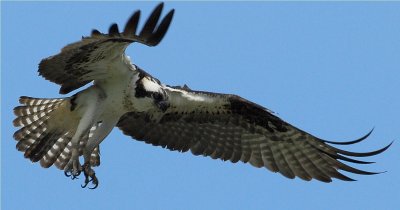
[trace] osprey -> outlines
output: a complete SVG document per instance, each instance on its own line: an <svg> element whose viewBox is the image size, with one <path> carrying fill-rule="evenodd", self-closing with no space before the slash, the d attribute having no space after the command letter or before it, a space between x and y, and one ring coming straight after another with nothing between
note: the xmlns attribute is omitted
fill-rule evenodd
<svg viewBox="0 0 400 210"><path fill-rule="evenodd" d="M21 105L14 108L16 118L13 122L15 127L23 127L14 133L14 138L18 141L16 148L33 162L40 162L41 166L47 168L53 165L62 170L73 179L77 177L83 172L85 179L83 187L91 183L95 189L99 182L92 167L100 166L100 144L115 126L121 129L123 133L146 143L176 151L185 152L189 150L195 155L209 156L214 159L228 160L234 163L241 161L259 168L264 167L273 172L278 172L291 179L298 177L304 180L316 179L325 182L331 182L332 178L349 181L354 180L339 172L339 170L365 175L376 174L351 167L341 161L363 164L372 163L354 159L351 157L364 157L378 154L386 150L391 144L379 150L362 153L346 151L332 146L332 144L341 145L355 144L367 138L372 131L357 140L345 142L333 142L318 138L287 123L262 106L235 95L190 90L187 86L167 86L131 62L129 58L124 52L128 45L135 42L150 46L158 45L168 30L175 11L171 9L159 22L164 3L160 3L153 11L141 30L137 33L140 11L136 11L127 22L123 32L119 32L117 24L112 24L107 35L94 29L89 37L83 37L81 41L67 45L60 53L42 60L39 65L39 75L61 86L60 93L67 94L93 81L92 85L69 97L52 99L43 99L22 96L19 101ZM83 164L78 160L83 155Z"/></svg>

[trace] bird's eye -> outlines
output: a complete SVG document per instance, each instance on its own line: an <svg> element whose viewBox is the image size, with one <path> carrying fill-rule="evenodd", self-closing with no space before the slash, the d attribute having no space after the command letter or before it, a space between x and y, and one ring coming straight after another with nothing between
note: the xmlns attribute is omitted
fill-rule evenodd
<svg viewBox="0 0 400 210"><path fill-rule="evenodd" d="M158 92L154 92L152 95L153 99L157 101L162 101L163 99L163 95L162 94Z"/></svg>

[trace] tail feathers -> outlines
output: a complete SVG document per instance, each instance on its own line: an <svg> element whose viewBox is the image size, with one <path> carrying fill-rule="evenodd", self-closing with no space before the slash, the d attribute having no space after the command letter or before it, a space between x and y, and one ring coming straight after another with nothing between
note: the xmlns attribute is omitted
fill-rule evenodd
<svg viewBox="0 0 400 210"><path fill-rule="evenodd" d="M31 161L36 162L37 162L42 159L42 158L48 151L53 145L55 142L62 134L61 134L57 132L50 132L52 133L47 132L43 132L40 137L32 146L25 151L25 157L29 157Z"/></svg>
<svg viewBox="0 0 400 210"><path fill-rule="evenodd" d="M72 148L71 150L72 144L69 140L69 142L63 142L68 144L66 144L60 145L64 147L64 148L58 156L54 164L55 164L56 167L62 170L65 170L65 168L68 162L71 157L72 153Z"/></svg>
<svg viewBox="0 0 400 210"><path fill-rule="evenodd" d="M99 166L100 164L100 150L98 145L93 151L91 154L90 159L90 165L93 166ZM89 133L86 137L85 141L82 141L80 142L84 142L85 146L84 144L85 147L88 139L89 138L94 135L94 133L99 126L101 126L102 123L101 122L97 122L90 130Z"/></svg>
<svg viewBox="0 0 400 210"><path fill-rule="evenodd" d="M68 132L58 138L52 146L52 147L47 150L48 151L43 157L40 162L40 164L44 167L49 167L54 164L58 169L64 170L65 165L67 164L70 158L71 151L71 147L67 148L67 144L71 145L71 141L73 134L73 132ZM60 154L67 152L70 154L68 156ZM64 164L64 166L62 167L58 167L62 164Z"/></svg>
<svg viewBox="0 0 400 210"><path fill-rule="evenodd" d="M67 166L68 161L71 157L71 153L72 149L71 150L72 145L70 141L72 137L73 136L68 136L69 140L64 142L59 139L56 143L60 143L60 147L64 149L58 151L60 152L54 157L58 157L57 158L54 162L53 160L55 166L60 169L64 171L66 164ZM94 167L100 165L100 150L98 145L93 151L91 154L90 159L90 165ZM87 142L90 135L91 134L88 134L80 141L79 152L80 155L83 155L83 150L81 149L85 147ZM49 155L51 151L50 149L49 153ZM92 131L93 127L91 130Z"/></svg>
<svg viewBox="0 0 400 210"><path fill-rule="evenodd" d="M62 101L57 101L57 102L49 104L39 105L34 105L18 106L14 108L14 113L17 117L13 122L14 126L26 126L32 124L33 122L40 121L38 120L43 121L42 119L49 116L49 114L60 106Z"/></svg>
<svg viewBox="0 0 400 210"><path fill-rule="evenodd" d="M55 166L60 169L63 170L64 170L66 165L67 165L68 161L71 157L72 145L69 138L69 140L68 142L64 142L64 144L60 145L61 147L66 148L62 150L58 156L55 162ZM79 146L79 154L82 155L83 153L83 147L84 149L86 145L89 137L91 136L98 126L99 125L94 125L90 130L88 134L83 137L83 139L81 139ZM93 164L92 165L92 156L96 155L97 153L95 148L91 156L91 166L98 166ZM97 154L98 159L99 160L93 161L94 162L100 162L99 157L98 155ZM72 138L72 137L73 136L69 137Z"/></svg>
<svg viewBox="0 0 400 210"><path fill-rule="evenodd" d="M24 156L34 162L39 162L42 167L48 168L54 164L59 169L64 170L71 157L72 147L71 140L75 132L79 119L72 117L70 98L47 99L39 98L35 98L23 96L19 101L21 105L14 108L16 118L13 122L15 127L23 127L14 133L14 137L18 142L16 146L17 150L24 152ZM83 152L83 149L86 145L89 138L100 124L95 124L84 138L80 140L79 151L81 156ZM90 159L91 166L98 166L100 163L100 150L97 146L92 153ZM60 124L60 118L62 122Z"/></svg>
<svg viewBox="0 0 400 210"><path fill-rule="evenodd" d="M69 160L71 156L71 143L69 143L62 146L66 147L58 157L55 163L56 167L63 170L68 162L65 160ZM95 130L101 125L101 123L97 123L90 129L88 134L83 137L80 142L79 149L79 154L82 155L83 153L83 148L85 148L89 138L93 135ZM90 159L90 165L94 167L100 165L100 150L98 145L93 151L91 154Z"/></svg>
<svg viewBox="0 0 400 210"><path fill-rule="evenodd" d="M91 166L99 166L100 164L100 149L98 145L93 151L91 154L90 163Z"/></svg>
<svg viewBox="0 0 400 210"><path fill-rule="evenodd" d="M34 162L40 161L43 167L50 167L54 162L55 158L48 154L50 152L55 152L51 150L61 137L63 137L68 131L61 128L55 128L51 126L52 122L51 123L54 111L61 109L65 109L69 107L64 104L68 104L69 98L61 99L48 99L34 98L22 96L19 101L22 105L14 108L14 113L17 117L13 122L16 127L23 127L14 133L14 137L18 142L16 146L18 150L24 152L24 156Z"/></svg>
<svg viewBox="0 0 400 210"><path fill-rule="evenodd" d="M48 99L40 98L36 98L24 96L21 96L19 100L20 104L31 106L36 106L50 104L55 104L57 102L61 102L65 100L64 98L54 98Z"/></svg>
<svg viewBox="0 0 400 210"><path fill-rule="evenodd" d="M44 132L48 129L45 127L45 123L46 119L42 121L36 121L32 123L32 124L22 128L14 133L14 137L18 142L16 146L18 150L18 151L22 151L24 152L36 142L35 139L39 138L42 135L40 134Z"/></svg>

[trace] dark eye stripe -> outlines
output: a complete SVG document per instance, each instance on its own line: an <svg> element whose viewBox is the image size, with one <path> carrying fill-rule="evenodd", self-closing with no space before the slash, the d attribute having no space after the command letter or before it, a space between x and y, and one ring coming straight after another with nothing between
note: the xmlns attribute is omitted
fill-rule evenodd
<svg viewBox="0 0 400 210"><path fill-rule="evenodd" d="M153 92L152 95L154 99L154 100L158 101L162 101L164 98L163 94L162 94L158 92Z"/></svg>

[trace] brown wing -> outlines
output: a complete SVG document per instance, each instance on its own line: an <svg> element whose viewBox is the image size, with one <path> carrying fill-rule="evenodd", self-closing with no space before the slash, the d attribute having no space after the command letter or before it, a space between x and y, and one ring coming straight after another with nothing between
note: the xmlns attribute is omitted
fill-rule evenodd
<svg viewBox="0 0 400 210"><path fill-rule="evenodd" d="M127 46L133 42L138 42L150 46L156 46L162 39L166 33L172 20L174 9L169 12L158 25L163 6L161 2L154 10L146 22L140 33L136 36L136 31L140 16L140 11L135 12L128 21L122 33L119 32L117 24L112 24L108 34L103 34L94 29L90 37L84 37L81 41L70 44L63 48L59 54L43 59L39 65L39 74L46 79L61 85L60 94L66 94L94 80L107 78L110 73L108 67L115 63L123 63L122 59L115 59L122 56Z"/></svg>
<svg viewBox="0 0 400 210"><path fill-rule="evenodd" d="M352 179L338 172L340 169L351 173L368 175L376 173L359 170L349 166L339 161L340 160L361 164L371 163L348 158L344 156L357 157L371 156L383 152L391 145L376 151L365 153L358 153L341 150L327 144L328 142L315 137L283 121L264 108L258 105L237 96L214 94L181 89L179 94L170 94L171 104L171 109L160 117L155 117L149 114L132 112L124 115L117 125L125 134L149 144L183 152L190 150L195 155L209 156L214 159L229 160L234 163L240 161L251 164L256 167L265 167L274 172L279 172L286 177L290 178L299 177L304 180L316 179L325 182L330 182L332 177L348 181ZM198 99L197 106L193 106L195 102L182 99L183 95L203 98L214 99L212 104ZM338 143L336 144L353 144L364 140L369 134L355 141ZM182 97L179 101L176 97Z"/></svg>

